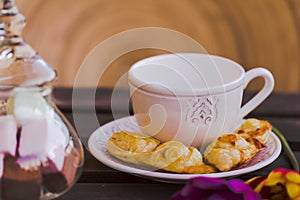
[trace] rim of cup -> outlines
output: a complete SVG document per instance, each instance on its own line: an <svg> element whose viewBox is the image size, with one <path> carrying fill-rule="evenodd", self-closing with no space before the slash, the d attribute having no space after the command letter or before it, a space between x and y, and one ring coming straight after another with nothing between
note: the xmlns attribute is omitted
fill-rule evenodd
<svg viewBox="0 0 300 200"><path fill-rule="evenodd" d="M129 86L134 90L139 90L148 93L161 96L173 96L177 97L182 96L209 95L227 92L235 89L243 84L245 72L244 68L237 63L227 58L210 54L194 53L178 53L174 54L165 54L149 57L136 62L129 70L128 75ZM210 66L215 66L214 72L217 77L211 77L210 80L205 77L206 72L202 73L199 68L200 63L196 64L194 63L199 61L208 63ZM172 66L170 66L174 60L180 62L188 67L188 70L184 69L180 66L176 66L177 62ZM231 70L235 73L232 75L227 73L225 67L231 67ZM191 80L186 76L190 69L193 74ZM208 82L213 82L218 79L218 83L214 84ZM199 87L197 85L198 82L203 85ZM222 76L233 76L225 78ZM177 83L182 80L182 83ZM174 77L176 78L169 78Z"/></svg>

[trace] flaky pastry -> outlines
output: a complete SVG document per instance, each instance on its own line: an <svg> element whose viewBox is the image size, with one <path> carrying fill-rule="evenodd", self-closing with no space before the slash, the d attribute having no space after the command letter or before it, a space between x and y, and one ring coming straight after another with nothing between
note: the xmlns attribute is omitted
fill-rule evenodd
<svg viewBox="0 0 300 200"><path fill-rule="evenodd" d="M222 135L212 142L206 149L204 153L204 157L208 164L203 163L203 159L201 154L195 147L187 147L181 143L176 141L170 141L162 143L151 137L147 137L138 133L132 133L123 131L114 133L108 140L108 150L110 154L123 161L139 165L151 166L153 168L178 173L200 174L216 172L217 170L222 171L228 171L250 161L257 153L260 149L266 146L266 142L272 128L269 122L264 120L248 119L233 133L226 134Z"/></svg>
<svg viewBox="0 0 300 200"><path fill-rule="evenodd" d="M207 161L221 171L228 171L237 166L243 163L247 162L257 153L258 149L252 144L248 142L243 138L239 135L235 133L225 134L219 137L208 146L204 152L204 156Z"/></svg>
<svg viewBox="0 0 300 200"><path fill-rule="evenodd" d="M221 171L228 171L242 164L250 161L256 154L261 148L265 147L268 138L272 127L268 121L255 119L247 119L234 133L226 134L222 135L212 142L207 148L204 153L205 160L210 164L214 165L218 169Z"/></svg>
<svg viewBox="0 0 300 200"><path fill-rule="evenodd" d="M245 121L235 132L242 136L245 139L249 142L253 144L258 148L260 149L260 148L264 147L272 129L272 127L270 123L268 121L264 120L260 120L252 118L250 118Z"/></svg>
<svg viewBox="0 0 300 200"><path fill-rule="evenodd" d="M196 148L192 147L187 147L181 143L176 141L170 141L163 143L157 143L157 140L138 135L139 134L124 132L118 132L113 134L111 138L108 141L108 151L114 156L123 161L132 163L140 165L145 165L150 166L154 168L179 173L210 173L216 171L213 167L205 165L202 161L202 157L200 152ZM143 147L138 147L135 145L140 145Z"/></svg>

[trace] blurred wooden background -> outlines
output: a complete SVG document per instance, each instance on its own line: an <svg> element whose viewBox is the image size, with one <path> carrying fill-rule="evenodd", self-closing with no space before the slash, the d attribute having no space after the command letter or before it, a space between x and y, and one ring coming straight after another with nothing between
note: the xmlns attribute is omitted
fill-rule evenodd
<svg viewBox="0 0 300 200"><path fill-rule="evenodd" d="M112 35L136 28L151 27L159 27L177 31L188 36L198 42L209 53L224 56L234 60L243 65L246 70L254 67L261 66L268 68L274 74L276 82L275 91L300 92L300 1L294 0L186 0L179 1L167 0L53 0L17 0L17 4L21 12L28 20L23 34L26 41L33 46L44 59L56 69L59 75L57 85L69 87L73 86L75 78L81 64L90 51L100 43L109 39ZM90 62L92 69L78 85L82 86L93 86L96 78L97 86L113 86L128 70L133 63L142 58L157 54L169 52L163 49L145 48L120 55L107 66L107 60L101 65L101 59L109 54L110 48L98 57L100 61ZM179 51L185 44L171 41L174 51ZM139 38L133 38L122 46L126 51L126 46L147 38ZM105 72L98 81L94 74L101 68L105 68ZM250 85L251 90L261 87L261 83ZM168 43L168 36L162 41ZM126 87L126 83L120 85Z"/></svg>

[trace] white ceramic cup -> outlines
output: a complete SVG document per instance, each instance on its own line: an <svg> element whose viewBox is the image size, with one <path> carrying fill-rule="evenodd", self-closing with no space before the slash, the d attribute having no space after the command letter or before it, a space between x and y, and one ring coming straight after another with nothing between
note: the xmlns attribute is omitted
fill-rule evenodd
<svg viewBox="0 0 300 200"><path fill-rule="evenodd" d="M237 123L256 107L272 92L274 85L274 80L272 74L267 70L263 68L255 68L245 72L243 68L237 63L225 58L217 56L205 54L187 53L180 53L178 54L166 54L147 58L136 63L130 68L128 76L130 88L133 111L139 126L145 134L155 137L163 142L174 140L179 141L186 145L200 148L209 143L221 134L232 132ZM241 104L244 90L248 83L256 77L262 77L264 80L264 86L256 95L243 106Z"/></svg>

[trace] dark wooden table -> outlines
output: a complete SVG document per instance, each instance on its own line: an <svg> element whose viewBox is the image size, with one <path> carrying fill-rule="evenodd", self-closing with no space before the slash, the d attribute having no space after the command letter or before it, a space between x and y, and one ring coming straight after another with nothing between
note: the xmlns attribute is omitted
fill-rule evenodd
<svg viewBox="0 0 300 200"><path fill-rule="evenodd" d="M107 199L111 200L118 199L130 200L140 199L144 200L151 199L159 200L160 199L167 199L174 193L184 186L181 184L175 184L159 182L142 178L118 171L106 166L94 158L86 148L85 153L85 164L83 172L79 180L71 190L58 199L63 200L103 200ZM89 89L78 89L72 96L72 89L66 88L58 88L53 91L56 101L59 108L76 128L83 142L86 146L89 135L101 125L113 120L111 108L111 102L112 90L103 88L95 90ZM299 163L300 157L300 94L295 94L273 93L270 97L247 117L253 117L268 120L283 133L295 154ZM118 90L113 94L117 94L114 99L114 113L119 114L114 118L126 116L132 114L129 99L129 92L126 90ZM252 173L243 175L237 178L246 179L259 175L265 175L273 169L278 167L291 168L291 165L284 151L282 151L280 157L268 166ZM253 95L246 92L244 99L245 101Z"/></svg>

